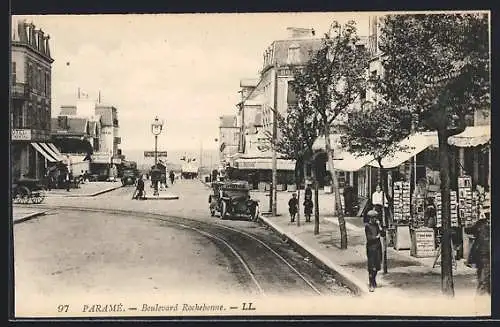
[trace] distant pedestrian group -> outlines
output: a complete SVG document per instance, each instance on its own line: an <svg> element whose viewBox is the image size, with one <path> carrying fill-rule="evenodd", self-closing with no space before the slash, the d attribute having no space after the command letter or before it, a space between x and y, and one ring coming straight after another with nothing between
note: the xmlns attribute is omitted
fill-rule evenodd
<svg viewBox="0 0 500 327"><path fill-rule="evenodd" d="M304 203L303 201L305 221L310 223L311 217L313 210L314 204L312 198L312 191L309 184L307 184L305 190ZM293 193L291 197L288 202L288 206L290 217L291 223L294 223L298 213L299 207L299 201L296 193Z"/></svg>

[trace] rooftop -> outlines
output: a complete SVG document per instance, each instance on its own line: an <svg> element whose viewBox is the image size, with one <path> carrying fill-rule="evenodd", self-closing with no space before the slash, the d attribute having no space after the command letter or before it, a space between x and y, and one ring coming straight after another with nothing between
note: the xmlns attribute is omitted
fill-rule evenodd
<svg viewBox="0 0 500 327"><path fill-rule="evenodd" d="M237 119L236 115L225 115L220 117L220 123L219 127L222 128L226 128L237 127Z"/></svg>
<svg viewBox="0 0 500 327"><path fill-rule="evenodd" d="M51 64L53 60L51 56L49 42L50 36L45 34L41 29L36 29L36 26L31 22L29 23L25 20L19 20L13 22L11 39L12 45L20 45L25 46L37 53L48 60Z"/></svg>

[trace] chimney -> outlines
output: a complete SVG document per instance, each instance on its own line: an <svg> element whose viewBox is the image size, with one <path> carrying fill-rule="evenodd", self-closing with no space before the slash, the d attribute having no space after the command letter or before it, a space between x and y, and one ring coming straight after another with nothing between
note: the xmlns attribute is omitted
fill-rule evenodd
<svg viewBox="0 0 500 327"><path fill-rule="evenodd" d="M39 31L38 29L38 47L39 51L43 54L45 54L45 42L44 33L41 28Z"/></svg>
<svg viewBox="0 0 500 327"><path fill-rule="evenodd" d="M289 37L289 38L294 39L296 39L311 38L315 36L315 32L313 28L302 28L292 27L288 27L287 29Z"/></svg>
<svg viewBox="0 0 500 327"><path fill-rule="evenodd" d="M31 25L31 45L35 48L37 48L37 31L34 24L32 22Z"/></svg>
<svg viewBox="0 0 500 327"><path fill-rule="evenodd" d="M27 30L28 24L24 20L18 23L18 33L19 41L24 43L28 43L28 37Z"/></svg>
<svg viewBox="0 0 500 327"><path fill-rule="evenodd" d="M44 40L45 44L45 54L49 57L51 57L50 51L49 44L50 35L47 35Z"/></svg>

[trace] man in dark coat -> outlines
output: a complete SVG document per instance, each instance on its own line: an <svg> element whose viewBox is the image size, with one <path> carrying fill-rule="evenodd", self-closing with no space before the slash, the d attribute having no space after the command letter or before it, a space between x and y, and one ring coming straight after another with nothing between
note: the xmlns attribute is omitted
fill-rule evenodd
<svg viewBox="0 0 500 327"><path fill-rule="evenodd" d="M311 197L307 197L306 195L303 205L304 205L304 213L306 221L306 222L310 222L311 221L311 217L313 210L314 205Z"/></svg>
<svg viewBox="0 0 500 327"><path fill-rule="evenodd" d="M353 215L354 197L354 190L352 186L347 182L344 187L343 193L344 199L345 209L345 213L348 217Z"/></svg>
<svg viewBox="0 0 500 327"><path fill-rule="evenodd" d="M171 170L169 174L169 176L171 184L172 185L174 184L175 176L174 172Z"/></svg>
<svg viewBox="0 0 500 327"><path fill-rule="evenodd" d="M290 217L292 224L295 220L295 219L298 209L298 201L297 196L294 192L288 203L289 209Z"/></svg>
<svg viewBox="0 0 500 327"><path fill-rule="evenodd" d="M144 181L142 176L141 175L137 181L136 192L134 199L143 199L144 197Z"/></svg>
<svg viewBox="0 0 500 327"><path fill-rule="evenodd" d="M478 282L477 289L477 293L481 295L490 294L491 296L491 282L490 249L490 220L489 213L481 213L480 218L472 227L466 228L466 232L473 235L475 239L470 252L468 263L476 265Z"/></svg>
<svg viewBox="0 0 500 327"><path fill-rule="evenodd" d="M377 272L381 270L382 252L382 248L380 238L385 236L385 233L380 226L380 222L377 218L379 213L375 210L371 210L367 212L368 221L365 225L365 233L367 241L366 243L367 259L367 266L369 277L369 291L372 293L377 286L376 279Z"/></svg>

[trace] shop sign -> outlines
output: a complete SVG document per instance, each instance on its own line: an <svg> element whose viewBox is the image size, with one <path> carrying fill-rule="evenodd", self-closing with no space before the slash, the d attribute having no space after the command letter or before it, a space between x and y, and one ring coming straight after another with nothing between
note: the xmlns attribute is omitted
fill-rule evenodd
<svg viewBox="0 0 500 327"><path fill-rule="evenodd" d="M155 151L144 151L144 157L155 157ZM157 157L167 157L167 151L157 151Z"/></svg>
<svg viewBox="0 0 500 327"><path fill-rule="evenodd" d="M107 155L97 154L93 154L91 158L92 158L92 162L97 163L110 163L110 157Z"/></svg>
<svg viewBox="0 0 500 327"><path fill-rule="evenodd" d="M237 162L237 168L243 169L244 168L255 168L256 162Z"/></svg>
<svg viewBox="0 0 500 327"><path fill-rule="evenodd" d="M434 230L425 228L415 230L415 239L416 257L431 257L435 255L435 239Z"/></svg>
<svg viewBox="0 0 500 327"><path fill-rule="evenodd" d="M14 140L24 140L28 141L32 139L31 130L32 129L12 129L11 139Z"/></svg>

